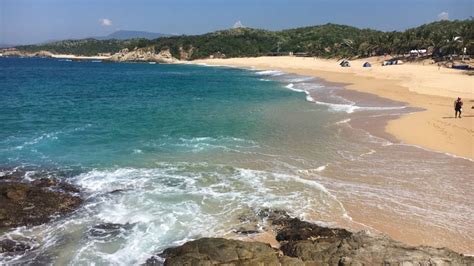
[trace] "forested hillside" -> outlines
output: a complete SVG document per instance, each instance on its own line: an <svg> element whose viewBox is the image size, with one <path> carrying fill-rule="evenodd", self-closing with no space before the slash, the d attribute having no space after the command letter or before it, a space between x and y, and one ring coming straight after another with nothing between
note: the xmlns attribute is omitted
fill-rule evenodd
<svg viewBox="0 0 474 266"><path fill-rule="evenodd" d="M413 49L427 49L432 52L434 57L452 54L461 54L466 47L466 54L474 55L474 19L460 21L440 21L424 25L401 32L385 32L368 29L360 29L350 26L331 24L278 31L271 31L248 28L242 28L226 30L209 33L203 35L163 37L152 40L142 39L122 40L100 40L92 39L59 41L42 45L17 46L20 51L35 52L44 50L56 53L63 53L81 55L95 55L99 53L115 53L122 49L127 48L131 50L136 48L153 47L158 51L169 48L174 57L182 59L191 59L204 58L214 55L230 57L256 56L279 53L304 53L312 56L335 57L358 56L366 56L386 54L404 54Z"/></svg>

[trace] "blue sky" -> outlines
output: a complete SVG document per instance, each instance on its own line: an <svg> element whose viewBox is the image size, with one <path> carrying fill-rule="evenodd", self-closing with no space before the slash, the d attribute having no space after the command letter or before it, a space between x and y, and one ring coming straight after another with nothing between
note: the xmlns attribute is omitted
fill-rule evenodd
<svg viewBox="0 0 474 266"><path fill-rule="evenodd" d="M441 18L456 19L464 19L474 16L473 0L122 0L118 1L108 0L0 0L0 43L31 43L70 38L83 38L93 36L103 36L120 29L127 30L140 30L165 33L182 34L198 34L232 27L239 20L244 26L274 30L322 24L329 22L352 25L358 27L366 27L384 30L401 30L437 20Z"/></svg>

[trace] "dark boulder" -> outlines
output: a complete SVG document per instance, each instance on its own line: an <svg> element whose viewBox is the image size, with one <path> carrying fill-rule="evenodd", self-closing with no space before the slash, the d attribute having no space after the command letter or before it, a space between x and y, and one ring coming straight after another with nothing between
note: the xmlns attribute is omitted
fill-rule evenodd
<svg viewBox="0 0 474 266"><path fill-rule="evenodd" d="M52 188L66 192L73 193L80 193L79 189L75 186L66 182L60 180L56 178L41 178L33 181L32 184L33 185L37 187L48 188Z"/></svg>
<svg viewBox="0 0 474 266"><path fill-rule="evenodd" d="M58 215L69 213L78 207L83 200L79 197L70 193L78 191L76 188L72 189L72 186L65 183L46 179L42 179L32 182L23 182L15 180L4 180L0 181L0 228L4 228L34 225L38 225L49 221L53 215L60 214Z"/></svg>
<svg viewBox="0 0 474 266"><path fill-rule="evenodd" d="M32 249L31 245L29 243L21 241L18 241L10 239L2 239L4 240L0 240L0 254L7 255L15 255L22 254L31 249Z"/></svg>
<svg viewBox="0 0 474 266"><path fill-rule="evenodd" d="M384 235L372 235L364 231L352 233L344 229L332 228L328 228L300 220L296 218L292 219L283 218L272 222L278 225L276 229L278 233L276 237L281 244L280 249L285 256L297 258L308 264L323 265L467 265L474 262L473 257L466 257L462 255L445 248L419 247L414 247L395 241Z"/></svg>
<svg viewBox="0 0 474 266"><path fill-rule="evenodd" d="M217 238L204 238L189 242L181 246L167 249L158 256L152 257L147 261L145 265L162 265L164 259L164 265L280 265L289 266L312 265L474 265L474 258L464 256L445 248L421 247L413 247L393 240L384 235L372 235L364 231L355 233L350 232L344 229L328 228L290 217L285 212L267 210L256 211L254 216L247 214L239 217L239 221L243 222L260 223L264 222L273 230L277 232L276 237L280 244L280 250L272 248L267 244L256 242L247 242Z"/></svg>
<svg viewBox="0 0 474 266"><path fill-rule="evenodd" d="M257 242L247 242L217 238L204 238L189 242L179 247L166 249L160 256L166 258L164 265L174 266L175 265L217 265L221 264L230 265L279 265L279 261L278 250L273 249L270 245ZM157 265L150 260L146 265Z"/></svg>
<svg viewBox="0 0 474 266"><path fill-rule="evenodd" d="M134 224L126 223L127 224L106 223L102 223L104 224L99 224L92 227L88 230L88 236L92 238L102 239L106 239L116 237L122 235L126 233L131 229L133 228Z"/></svg>
<svg viewBox="0 0 474 266"><path fill-rule="evenodd" d="M359 232L341 240L327 241L313 240L291 241L284 243L281 247L282 252L287 256L298 258L307 263L313 263L317 265L474 265L474 259L471 257L467 257L444 248L422 247L412 247L395 241L385 236L372 236L364 232Z"/></svg>
<svg viewBox="0 0 474 266"><path fill-rule="evenodd" d="M324 227L320 226L294 218L295 219L285 220L284 222L284 226L278 230L278 233L276 237L277 241L293 241L306 240L310 239L313 240L317 240L321 242L336 242L351 236L352 233L344 229L336 229ZM281 225L283 221L275 221Z"/></svg>

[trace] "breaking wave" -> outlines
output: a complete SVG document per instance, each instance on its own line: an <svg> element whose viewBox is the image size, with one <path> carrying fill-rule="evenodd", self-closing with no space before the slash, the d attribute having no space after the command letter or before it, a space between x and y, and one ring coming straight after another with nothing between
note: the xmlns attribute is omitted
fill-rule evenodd
<svg viewBox="0 0 474 266"><path fill-rule="evenodd" d="M317 209L322 221L337 214L343 219L348 219L346 211L333 195L320 183L291 174L278 173L203 163L161 163L154 169L121 168L106 170L91 170L73 178L73 182L84 189L87 196L85 205L65 221L42 225L32 230L20 229L15 232L10 233L9 237L33 238L40 235L37 241L41 242L37 249L29 253L30 257L0 258L0 262L19 263L46 255L57 256L56 261L68 258L71 264L80 264L94 261L99 264L138 264L167 247L200 237L213 236L221 236L232 230L229 225L238 226L238 217L248 211L262 208L285 209L293 215L303 217ZM105 224L121 225L120 233L98 237L90 232L96 227ZM80 245L72 254L67 250L57 251L58 246L70 247Z"/></svg>

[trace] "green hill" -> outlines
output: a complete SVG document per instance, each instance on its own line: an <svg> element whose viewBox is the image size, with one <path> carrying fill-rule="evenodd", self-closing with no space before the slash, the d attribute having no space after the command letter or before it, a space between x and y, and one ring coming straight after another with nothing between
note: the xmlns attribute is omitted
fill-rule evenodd
<svg viewBox="0 0 474 266"><path fill-rule="evenodd" d="M331 24L278 31L271 31L248 28L242 28L219 31L201 35L164 37L152 40L142 39L120 40L98 40L92 39L59 41L42 45L32 45L16 47L22 51L33 52L45 50L55 53L63 53L81 55L95 55L99 53L114 53L125 48L132 49L136 48L153 47L157 51L169 48L174 57L184 59L192 59L205 58L212 55L232 57L258 56L273 53L303 53L313 56L333 57L366 56L386 54L404 54L413 49L427 49L433 52L433 56L438 56L461 53L465 46L467 54L474 55L474 19L460 21L443 21L435 22L400 32L386 32L368 29L362 29L343 25Z"/></svg>

